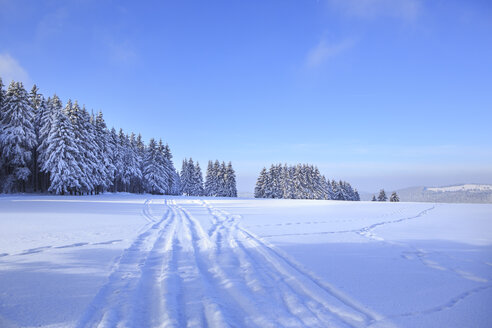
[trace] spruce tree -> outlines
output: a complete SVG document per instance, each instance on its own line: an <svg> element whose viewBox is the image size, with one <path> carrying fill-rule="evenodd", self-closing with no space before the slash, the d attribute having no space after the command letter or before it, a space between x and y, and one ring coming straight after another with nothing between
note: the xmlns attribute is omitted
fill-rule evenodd
<svg viewBox="0 0 492 328"><path fill-rule="evenodd" d="M134 132L128 137L127 135L127 148L125 152L124 162L125 164L125 176L128 180L128 184L127 191L135 193L139 191L138 186L142 184L142 159L138 150L136 138Z"/></svg>
<svg viewBox="0 0 492 328"><path fill-rule="evenodd" d="M169 187L170 176L170 172L169 168L170 164L166 156L165 146L164 145L161 139L159 141L157 149L158 153L157 154L157 165L159 172L160 175L162 179L162 183L161 187L164 191L165 194L168 193L170 186Z"/></svg>
<svg viewBox="0 0 492 328"><path fill-rule="evenodd" d="M41 172L40 177L41 187L41 191L45 191L48 190L50 182L49 171L43 168L45 163L47 162L50 155L48 151L49 145L49 136L56 117L57 113L62 111L63 106L61 101L56 94L52 98L48 98L46 105L46 111L40 113L39 122L39 144L37 148L38 154L38 165Z"/></svg>
<svg viewBox="0 0 492 328"><path fill-rule="evenodd" d="M36 145L36 136L34 126L34 113L29 101L28 95L21 82L12 82L9 87L5 95L2 114L1 123L2 130L0 136L0 142L2 155L6 168L6 174L7 178L4 187L7 192L16 190L26 192L26 183L31 173L32 150Z"/></svg>
<svg viewBox="0 0 492 328"><path fill-rule="evenodd" d="M200 166L198 162L199 161L197 161L193 171L193 195L196 196L203 196L204 194L203 178Z"/></svg>
<svg viewBox="0 0 492 328"><path fill-rule="evenodd" d="M159 153L158 146L153 138L149 142L144 159L143 172L143 176L146 188L147 191L153 194L164 194L166 191L164 187L167 181L166 181L165 177L163 177L161 169L159 166L158 161Z"/></svg>
<svg viewBox="0 0 492 328"><path fill-rule="evenodd" d="M383 202L387 201L387 197L385 192L384 189L381 189L377 199L379 200L377 201Z"/></svg>
<svg viewBox="0 0 492 328"><path fill-rule="evenodd" d="M205 194L207 196L215 196L214 191L215 193L214 187L214 183L215 177L213 167L213 163L210 159L208 162L205 180L205 186L204 184Z"/></svg>
<svg viewBox="0 0 492 328"><path fill-rule="evenodd" d="M5 92L3 83L1 77L0 78L0 139L2 134L3 128L3 119L5 107L4 106ZM6 162L3 155L2 156L2 151L0 151L0 192L5 189L3 185L6 180L7 169L6 166ZM0 145L1 146L2 145L0 140Z"/></svg>
<svg viewBox="0 0 492 328"><path fill-rule="evenodd" d="M357 190L355 188L355 196L354 201L360 201L360 196Z"/></svg>
<svg viewBox="0 0 492 328"><path fill-rule="evenodd" d="M163 155L166 163L165 172L168 178L168 186L167 193L169 194L173 194L172 190L174 189L173 185L175 182L175 169L174 164L172 160L173 157L170 148L168 144L167 143L164 147L163 151Z"/></svg>
<svg viewBox="0 0 492 328"><path fill-rule="evenodd" d="M190 157L190 160L184 159L182 166L181 174L180 178L181 184L181 193L184 195L191 196L194 194L193 187L194 165L193 161Z"/></svg>
<svg viewBox="0 0 492 328"><path fill-rule="evenodd" d="M393 192L391 195L389 200L391 201L389 202L398 202L400 201L399 197L396 192Z"/></svg>
<svg viewBox="0 0 492 328"><path fill-rule="evenodd" d="M32 176L33 184L32 182L34 192L41 188L40 183L40 173L38 157L39 157L38 147L40 143L40 135L41 119L44 115L47 110L46 100L44 98L39 92L39 90L36 85L34 85L29 95L29 99L30 105L33 109L34 117L34 123L33 123L36 139L35 145L32 151Z"/></svg>
<svg viewBox="0 0 492 328"><path fill-rule="evenodd" d="M265 195L265 190L267 171L265 167L261 170L261 171L259 176L257 180L254 192L254 197L257 198L266 198Z"/></svg>
<svg viewBox="0 0 492 328"><path fill-rule="evenodd" d="M373 202L377 201L376 197L377 196L373 195L372 200Z"/></svg>
<svg viewBox="0 0 492 328"><path fill-rule="evenodd" d="M226 181L227 197L237 197L237 193L236 180L235 172L232 166L232 162L229 162L227 166L226 173Z"/></svg>
<svg viewBox="0 0 492 328"><path fill-rule="evenodd" d="M79 179L83 175L77 162L77 158L79 158L78 149L75 139L72 123L64 112L60 110L55 113L48 139L48 146L47 153L49 154L47 160L43 164L42 169L50 173L50 184L49 191L58 194L64 194L68 192L72 194L81 188Z"/></svg>
<svg viewBox="0 0 492 328"><path fill-rule="evenodd" d="M112 150L110 138L110 133L107 129L106 123L105 123L102 112L98 112L96 116L94 125L96 134L95 141L97 145L97 169L101 178L98 182L96 191L97 193L106 191L110 189L114 182L115 167L112 160Z"/></svg>

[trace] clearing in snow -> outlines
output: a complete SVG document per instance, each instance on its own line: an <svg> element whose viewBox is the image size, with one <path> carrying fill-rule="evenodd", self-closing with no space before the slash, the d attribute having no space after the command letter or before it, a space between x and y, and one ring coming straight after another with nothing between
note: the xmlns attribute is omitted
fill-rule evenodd
<svg viewBox="0 0 492 328"><path fill-rule="evenodd" d="M492 205L407 203L351 202L298 200L186 198L161 196L110 195L77 197L13 196L0 198L0 327L352 327L489 327L492 321L489 309L492 302Z"/></svg>

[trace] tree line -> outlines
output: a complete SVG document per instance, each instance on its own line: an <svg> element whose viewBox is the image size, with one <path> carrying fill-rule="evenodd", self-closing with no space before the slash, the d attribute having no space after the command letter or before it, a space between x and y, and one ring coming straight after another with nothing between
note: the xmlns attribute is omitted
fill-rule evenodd
<svg viewBox="0 0 492 328"><path fill-rule="evenodd" d="M295 199L313 199L338 200L359 201L360 199L358 192L348 182L342 181L329 180L322 175L316 166L307 164L287 165L278 164L271 166L269 170L263 168L257 180L254 194L255 198L272 198Z"/></svg>
<svg viewBox="0 0 492 328"><path fill-rule="evenodd" d="M21 83L12 81L6 91L0 77L0 191L8 193L13 192L48 192L56 194L97 194L105 191L181 195L193 195L197 189L201 196L206 193L199 191L204 189L198 162L194 165L190 158L193 170L183 168L180 174L175 170L169 146L153 138L145 145L140 134L125 134L121 128L118 133L114 128L108 129L104 120L102 112L90 113L76 101L68 100L64 106L56 94L46 99L35 85L29 94ZM228 173L221 176L229 176L228 188L235 191L223 196L236 197L234 172L229 162ZM194 179L190 180L190 171ZM214 192L211 196L220 194ZM193 192L189 191L192 185Z"/></svg>

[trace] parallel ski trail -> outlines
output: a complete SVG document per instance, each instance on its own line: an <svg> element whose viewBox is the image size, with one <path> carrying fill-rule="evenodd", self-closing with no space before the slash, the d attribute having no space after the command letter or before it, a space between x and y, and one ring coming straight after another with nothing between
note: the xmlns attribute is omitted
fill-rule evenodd
<svg viewBox="0 0 492 328"><path fill-rule="evenodd" d="M270 327L367 327L381 319L378 315L371 312L326 284L322 283L269 245L240 226L238 217L213 207L207 202L183 202L172 200L165 200L166 212L160 221L156 219L149 206L150 200L145 202L143 211L147 219L154 221L152 226L138 236L130 247L123 252L112 273L78 323L78 327ZM198 219L191 212L192 206L203 218L212 220L212 227L206 232Z"/></svg>
<svg viewBox="0 0 492 328"><path fill-rule="evenodd" d="M145 263L150 251L155 243L157 238L168 227L170 222L168 219L171 213L168 209L166 214L157 222L138 236L130 247L123 252L107 282L100 290L78 323L76 327L116 327L118 322L124 321L123 317L133 305L130 301L133 292L142 274L141 268Z"/></svg>
<svg viewBox="0 0 492 328"><path fill-rule="evenodd" d="M210 214L215 218L212 233L216 233L221 222L231 234L230 238L234 240L252 268L252 271L266 274L268 278L263 278L262 284L274 286L273 296L271 292L267 301L272 302L278 307L283 307L288 315L281 326L298 326L301 321L302 326L317 327L333 326L338 327L362 327L367 326L380 318L339 293L319 284L317 280L299 268L279 253L239 226L236 217L213 207L205 201L204 206L208 208Z"/></svg>

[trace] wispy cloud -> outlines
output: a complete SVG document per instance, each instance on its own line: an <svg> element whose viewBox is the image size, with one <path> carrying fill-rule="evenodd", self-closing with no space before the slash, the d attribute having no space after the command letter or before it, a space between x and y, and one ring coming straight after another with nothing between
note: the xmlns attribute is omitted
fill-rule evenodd
<svg viewBox="0 0 492 328"><path fill-rule="evenodd" d="M112 39L108 40L106 44L110 61L117 64L126 64L136 61L137 55L135 49L132 42L128 40L118 41Z"/></svg>
<svg viewBox="0 0 492 328"><path fill-rule="evenodd" d="M8 85L11 81L15 81L22 82L25 84L30 84L31 80L26 70L21 66L17 60L7 53L0 53L0 76L2 79L4 84Z"/></svg>
<svg viewBox="0 0 492 328"><path fill-rule="evenodd" d="M53 38L63 33L69 21L70 16L68 8L65 6L61 6L51 10L40 19L37 25L36 30L36 35L39 41Z"/></svg>
<svg viewBox="0 0 492 328"><path fill-rule="evenodd" d="M368 18L389 17L401 19L408 21L411 21L415 19L420 15L422 8L421 0L327 0L329 5L347 15L363 18Z"/></svg>
<svg viewBox="0 0 492 328"><path fill-rule="evenodd" d="M324 38L322 38L315 47L310 50L307 55L305 63L306 67L311 68L316 68L320 66L333 57L337 56L351 48L355 45L355 41L351 39L347 39L340 42L334 43L330 43Z"/></svg>

